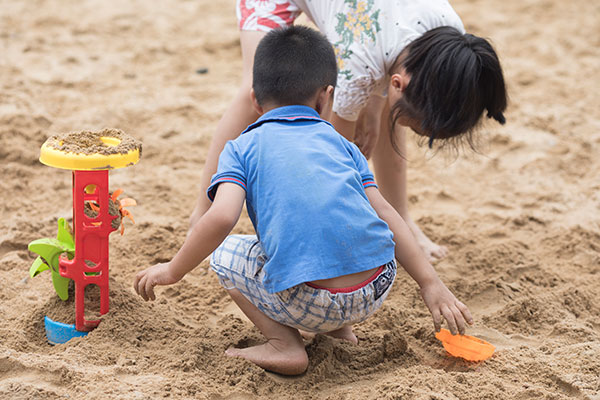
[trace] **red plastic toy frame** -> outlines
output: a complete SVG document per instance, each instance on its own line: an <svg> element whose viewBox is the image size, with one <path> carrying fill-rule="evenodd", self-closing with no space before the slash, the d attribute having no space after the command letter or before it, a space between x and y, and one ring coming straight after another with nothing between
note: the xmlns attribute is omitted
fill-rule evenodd
<svg viewBox="0 0 600 400"><path fill-rule="evenodd" d="M100 290L100 314L104 316L109 310L109 234L115 230L111 225L112 221L118 217L108 214L109 204L108 170L99 170L97 171L73 171L73 224L75 244L75 257L71 260L63 256L59 262L59 269L62 276L73 280L75 284L75 309L76 319L75 328L80 331L89 331L98 326L101 320L85 320L85 287L90 284L97 284ZM85 201L92 201L99 205L100 209L96 218L91 218L84 214ZM87 264L85 260L90 261L92 265ZM94 192L90 193L95 186Z"/></svg>

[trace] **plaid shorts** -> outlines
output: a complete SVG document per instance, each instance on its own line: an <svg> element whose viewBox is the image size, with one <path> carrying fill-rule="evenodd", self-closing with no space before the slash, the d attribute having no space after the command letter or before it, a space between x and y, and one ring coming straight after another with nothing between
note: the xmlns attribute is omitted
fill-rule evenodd
<svg viewBox="0 0 600 400"><path fill-rule="evenodd" d="M211 267L217 274L221 283L225 289L238 289L253 305L270 318L284 325L311 332L322 333L331 331L363 321L372 315L382 304L388 294L396 275L396 265L394 260L382 266L376 275L369 279L366 285L349 292L339 292L333 289L317 288L303 283L277 293L268 293L263 285L264 273L263 268L266 256L259 241L255 235L231 235L213 252L210 262Z"/></svg>

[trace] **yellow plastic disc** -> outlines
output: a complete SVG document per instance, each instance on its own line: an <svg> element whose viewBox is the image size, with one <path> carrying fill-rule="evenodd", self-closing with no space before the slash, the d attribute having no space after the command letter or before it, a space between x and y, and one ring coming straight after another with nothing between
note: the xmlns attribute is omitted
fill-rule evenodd
<svg viewBox="0 0 600 400"><path fill-rule="evenodd" d="M100 132L88 132L72 133L65 135L56 135L51 137L42 145L40 153L40 160L43 164L57 168L73 170L105 170L125 167L136 164L139 160L141 155L141 143L121 131L108 129Z"/></svg>

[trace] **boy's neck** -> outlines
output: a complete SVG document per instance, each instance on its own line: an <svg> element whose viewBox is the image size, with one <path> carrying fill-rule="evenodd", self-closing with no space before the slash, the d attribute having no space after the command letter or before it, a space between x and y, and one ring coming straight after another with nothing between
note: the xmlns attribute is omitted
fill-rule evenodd
<svg viewBox="0 0 600 400"><path fill-rule="evenodd" d="M333 100L333 93L334 89L332 85L329 85L318 90L311 99L302 103L292 104L278 104L274 102L267 102L263 104L259 104L255 96L254 90L251 91L251 96L253 105L258 114L262 115L274 109L281 107L293 105L310 107L318 113L322 118L327 119L330 117Z"/></svg>
<svg viewBox="0 0 600 400"><path fill-rule="evenodd" d="M316 111L316 104L311 105L309 104L272 104L271 103L264 105L262 108L262 114L266 114L268 112L281 107L290 106L304 106L309 107Z"/></svg>

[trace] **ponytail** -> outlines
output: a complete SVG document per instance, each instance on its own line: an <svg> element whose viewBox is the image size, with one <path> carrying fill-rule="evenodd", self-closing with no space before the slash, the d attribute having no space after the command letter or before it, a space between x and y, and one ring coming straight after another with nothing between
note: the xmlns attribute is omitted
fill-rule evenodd
<svg viewBox="0 0 600 400"><path fill-rule="evenodd" d="M505 84L501 67L496 53L487 40L470 34L465 34L464 37L469 46L479 61L481 70L479 81L479 86L482 93L482 99L484 100L488 118L492 118L501 124L505 124L506 121L503 112L507 106L507 100Z"/></svg>
<svg viewBox="0 0 600 400"><path fill-rule="evenodd" d="M446 26L430 30L407 46L402 52L393 68L392 73L402 67L410 76L410 81L401 99L391 107L390 117L393 124L403 114L421 121L421 130L429 136L430 147L434 140L443 140L461 136L473 147L472 133L479 124L484 113L503 125L506 121L503 113L507 106L507 94L502 69L496 53L490 43L485 39L469 34L463 34L454 28Z"/></svg>

